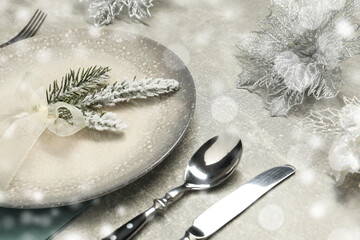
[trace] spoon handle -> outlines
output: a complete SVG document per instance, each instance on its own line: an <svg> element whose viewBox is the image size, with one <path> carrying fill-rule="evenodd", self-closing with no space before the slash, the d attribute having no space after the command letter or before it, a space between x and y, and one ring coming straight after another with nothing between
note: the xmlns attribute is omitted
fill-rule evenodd
<svg viewBox="0 0 360 240"><path fill-rule="evenodd" d="M145 212L143 212L116 230L111 234L105 238L102 239L105 240L124 240L132 238L145 224L147 222L147 218L146 217Z"/></svg>
<svg viewBox="0 0 360 240"><path fill-rule="evenodd" d="M166 193L166 194L163 198L155 199L153 206L144 212L135 217L131 220L124 224L122 226L106 237L101 240L126 240L130 239L148 222L152 220L154 215L158 212L167 209L167 207L177 200L188 190L185 185L180 185L182 186L177 187Z"/></svg>

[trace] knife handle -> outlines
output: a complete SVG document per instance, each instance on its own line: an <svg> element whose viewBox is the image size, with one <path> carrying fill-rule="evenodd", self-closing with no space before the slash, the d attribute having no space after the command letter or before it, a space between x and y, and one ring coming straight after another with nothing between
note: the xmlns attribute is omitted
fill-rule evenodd
<svg viewBox="0 0 360 240"><path fill-rule="evenodd" d="M127 240L132 238L148 221L152 220L153 216L158 212L166 209L170 205L177 200L188 190L185 185L182 185L166 193L166 194L163 198L155 199L153 206L144 212L140 214L128 222L123 225L108 236L101 240Z"/></svg>

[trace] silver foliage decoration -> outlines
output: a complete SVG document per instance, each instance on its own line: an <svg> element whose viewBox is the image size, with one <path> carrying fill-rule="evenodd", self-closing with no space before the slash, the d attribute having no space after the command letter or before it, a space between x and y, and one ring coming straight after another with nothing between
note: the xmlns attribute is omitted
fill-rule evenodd
<svg viewBox="0 0 360 240"><path fill-rule="evenodd" d="M271 112L272 116L286 115L292 107L302 104L305 97L313 96L317 100L336 96L342 83L341 78L341 62L355 55L360 53L360 39L357 35L360 25L353 19L358 12L356 10L359 6L359 0L273 0L269 15L259 22L260 31L254 32L244 37L237 45L241 52L241 59L243 71L239 76L238 88L243 88L252 91L260 90L265 93L267 106Z"/></svg>
<svg viewBox="0 0 360 240"><path fill-rule="evenodd" d="M128 14L131 17L135 17L140 19L152 16L150 15L149 8L154 5L152 3L153 0L90 0L89 10L90 16L94 20L94 25L98 27L104 25L110 24L115 17L121 14L124 7L127 8Z"/></svg>
<svg viewBox="0 0 360 240"><path fill-rule="evenodd" d="M333 143L329 150L329 159L330 167L334 170L336 179L339 184L341 184L348 173L358 173L360 170L360 102L356 97L352 98L344 97L345 106L339 110L330 108L320 111L313 111L305 120L307 127L314 133L322 134L322 135L333 138Z"/></svg>

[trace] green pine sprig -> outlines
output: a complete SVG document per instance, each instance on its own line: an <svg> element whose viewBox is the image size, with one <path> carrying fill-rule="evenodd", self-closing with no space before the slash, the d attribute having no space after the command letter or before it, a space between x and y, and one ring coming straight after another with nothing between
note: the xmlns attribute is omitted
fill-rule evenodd
<svg viewBox="0 0 360 240"><path fill-rule="evenodd" d="M60 83L56 80L51 84L46 92L47 104L53 104L60 101L65 102L72 105L76 105L80 101L88 95L104 87L108 84L107 81L109 77L109 73L111 69L107 67L100 67L95 66L85 69L80 67L76 72L70 68L70 72L65 75L62 79Z"/></svg>

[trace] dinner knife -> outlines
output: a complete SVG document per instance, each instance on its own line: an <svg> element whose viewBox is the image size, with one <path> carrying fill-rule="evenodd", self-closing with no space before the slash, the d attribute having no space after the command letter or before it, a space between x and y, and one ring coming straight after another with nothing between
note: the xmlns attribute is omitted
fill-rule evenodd
<svg viewBox="0 0 360 240"><path fill-rule="evenodd" d="M295 168L290 165L283 165L285 166L276 167L268 170L260 174L252 179L230 194L213 205L195 219L192 226L186 231L185 236L180 240L192 240L207 239L231 220L241 213L245 210L262 196L274 187L295 173Z"/></svg>

